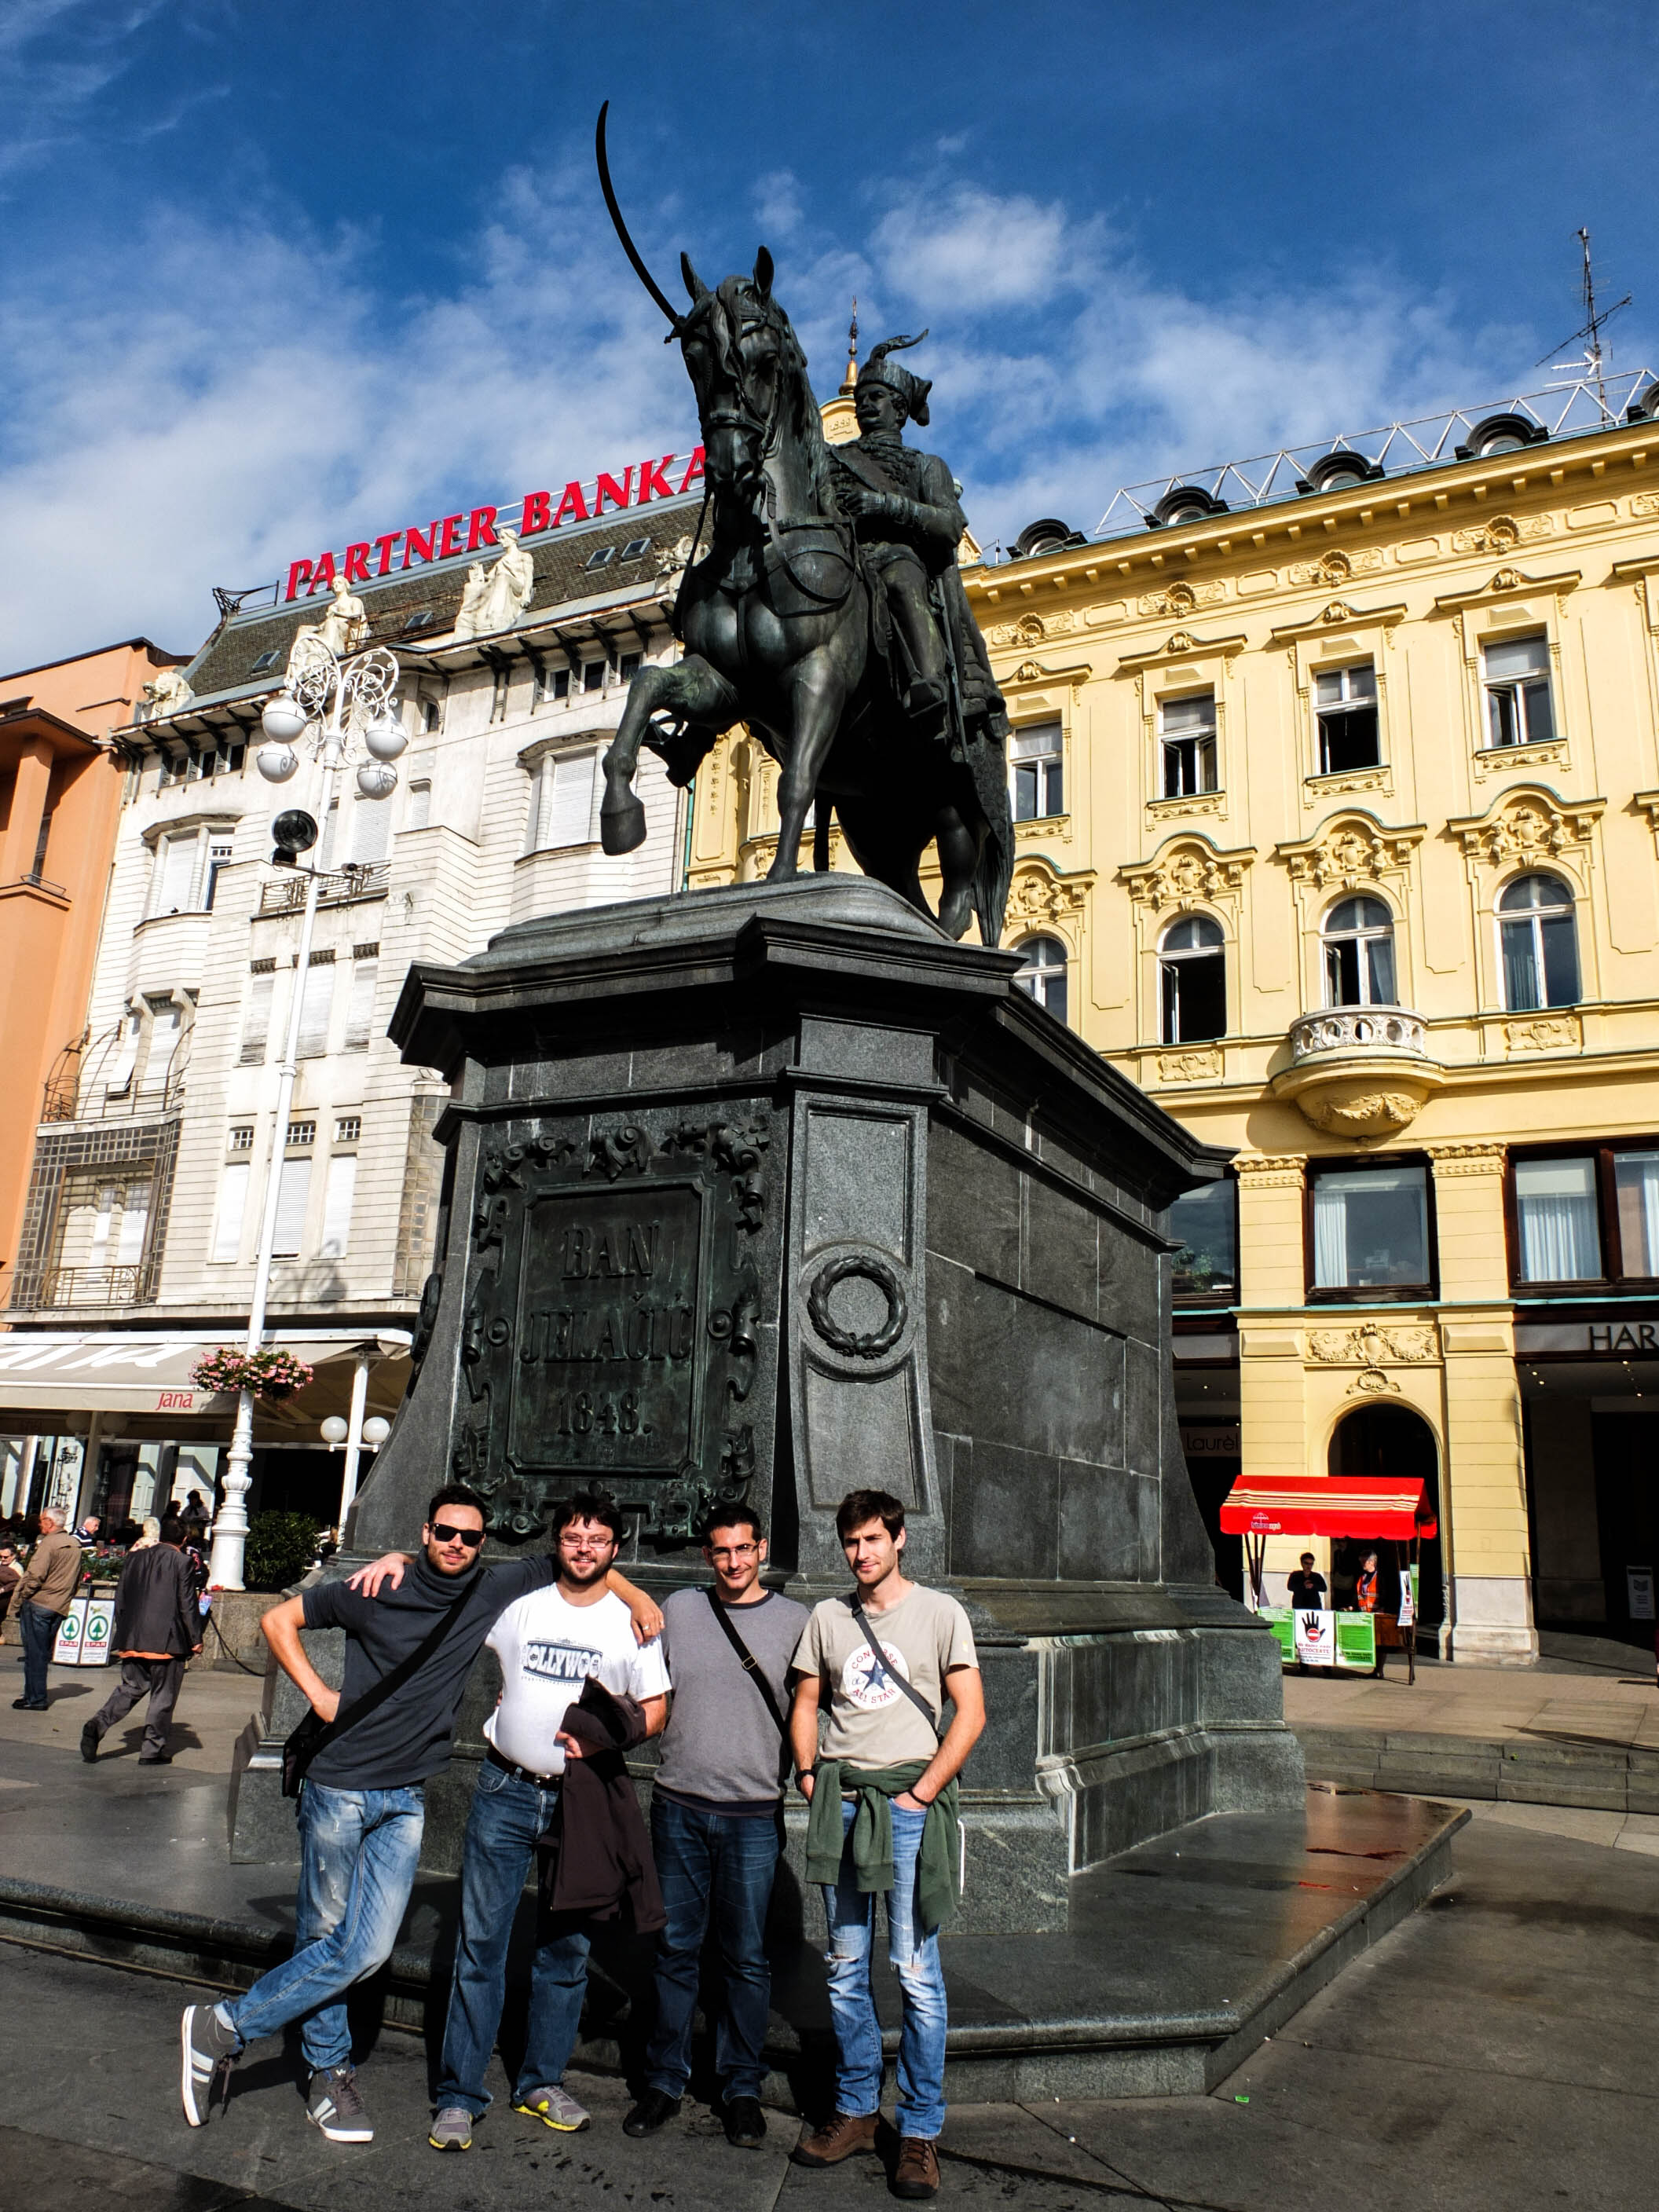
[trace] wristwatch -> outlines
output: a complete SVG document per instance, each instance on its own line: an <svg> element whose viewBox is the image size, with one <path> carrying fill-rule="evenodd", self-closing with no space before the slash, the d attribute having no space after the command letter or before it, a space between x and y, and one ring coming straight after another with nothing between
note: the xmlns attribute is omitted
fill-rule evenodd
<svg viewBox="0 0 1659 2212"><path fill-rule="evenodd" d="M817 1761L810 1765L797 1768L795 1779L798 1786L802 1780L815 1778L817 1770Z"/></svg>

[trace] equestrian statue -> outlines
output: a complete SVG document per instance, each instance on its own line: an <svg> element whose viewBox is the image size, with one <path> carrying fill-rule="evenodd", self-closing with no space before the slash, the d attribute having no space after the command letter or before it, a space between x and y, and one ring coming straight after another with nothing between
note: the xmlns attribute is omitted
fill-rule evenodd
<svg viewBox="0 0 1659 2212"><path fill-rule="evenodd" d="M618 732L605 755L600 836L607 854L633 851L646 837L644 810L632 786L641 744L663 757L672 781L684 787L723 732L742 722L779 763L779 842L769 879L795 877L805 818L816 802L814 866L828 869L832 813L859 867L928 912L917 869L928 843L936 843L943 878L938 920L957 939L976 918L982 944L999 944L1012 863L1006 709L961 580L956 552L966 525L948 466L903 442L905 423L927 424L930 384L891 357L921 341L900 337L874 346L855 383L859 438L838 447L826 443L801 344L773 292L773 257L762 246L750 276L731 276L712 289L680 258L690 308L680 313L656 285L627 233L609 176L601 109L596 149L606 204L633 267L672 325L696 397L705 459L705 501L672 620L685 651L676 665L643 665L633 678Z"/></svg>

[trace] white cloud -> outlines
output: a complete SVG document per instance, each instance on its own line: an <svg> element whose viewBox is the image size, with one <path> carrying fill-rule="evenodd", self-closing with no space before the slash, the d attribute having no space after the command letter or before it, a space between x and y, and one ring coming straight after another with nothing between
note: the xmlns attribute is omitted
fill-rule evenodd
<svg viewBox="0 0 1659 2212"><path fill-rule="evenodd" d="M773 246L793 239L801 227L803 213L799 181L792 172L784 168L760 178L754 187L752 202L756 217Z"/></svg>

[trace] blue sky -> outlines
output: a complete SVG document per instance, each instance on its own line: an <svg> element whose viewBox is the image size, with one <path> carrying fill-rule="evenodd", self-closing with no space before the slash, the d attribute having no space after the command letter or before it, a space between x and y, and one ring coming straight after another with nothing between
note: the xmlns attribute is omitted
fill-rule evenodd
<svg viewBox="0 0 1659 2212"><path fill-rule="evenodd" d="M932 444L951 459L980 538L1009 537L1039 514L1092 529L1118 484L1542 385L1534 361L1578 323L1577 226L1589 225L1606 296L1637 295L1610 331L1615 368L1659 362L1659 291L1652 245L1659 20L1648 9L1468 0L1188 4L661 5L362 0L303 11L263 0L6 0L0 10L0 280L1 664L13 668L140 631L183 651L211 627L210 586L266 581L299 555L695 442L690 387L609 231L591 167L593 114L611 98L613 167L637 238L666 288L684 246L710 282L769 244L822 398L839 379L851 295L865 339L932 325L916 365L936 380Z"/></svg>

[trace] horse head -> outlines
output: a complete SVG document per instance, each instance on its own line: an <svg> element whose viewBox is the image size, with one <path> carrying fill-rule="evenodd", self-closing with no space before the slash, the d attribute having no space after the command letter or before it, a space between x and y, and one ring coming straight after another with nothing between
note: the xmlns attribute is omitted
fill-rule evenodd
<svg viewBox="0 0 1659 2212"><path fill-rule="evenodd" d="M805 361L788 318L772 295L773 262L765 246L761 247L751 276L731 275L713 289L707 287L684 254L680 265L691 305L677 333L698 405L708 477L717 489L753 499L759 490L763 467L782 430L793 429L799 410L795 392Z"/></svg>

